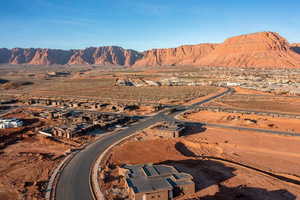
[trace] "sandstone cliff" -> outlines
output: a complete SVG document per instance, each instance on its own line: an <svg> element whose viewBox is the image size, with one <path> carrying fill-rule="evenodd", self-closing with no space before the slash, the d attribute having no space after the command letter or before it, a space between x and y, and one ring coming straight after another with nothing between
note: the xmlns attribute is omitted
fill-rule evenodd
<svg viewBox="0 0 300 200"><path fill-rule="evenodd" d="M39 65L62 64L97 64L101 65L142 66L184 65L203 66L218 66L241 67L300 67L300 44L289 44L285 38L281 37L278 33L270 32L260 32L251 34L243 35L230 38L219 44L208 44L188 45L180 46L176 48L156 49L149 50L142 53L132 50L125 49L115 46L93 47L80 50L68 50L42 49L35 49L31 48L26 49L18 48L10 49L0 48L0 63L21 64L35 64Z"/></svg>
<svg viewBox="0 0 300 200"><path fill-rule="evenodd" d="M36 52L36 50L34 49L27 49L15 48L10 51L11 55L10 53L9 63L13 64L28 63L31 61L34 56Z"/></svg>
<svg viewBox="0 0 300 200"><path fill-rule="evenodd" d="M36 49L34 56L29 62L29 64L42 65L61 64L66 64L70 58L72 54L70 51L61 50L49 49Z"/></svg>
<svg viewBox="0 0 300 200"><path fill-rule="evenodd" d="M6 49L4 48L0 49L0 63L19 64L47 65L56 64L90 64L113 65L123 65L128 66L133 65L135 61L141 57L141 54L136 51L132 50L127 50L120 47L110 46L112 47L95 47L87 48L83 50L68 50L48 49L20 48Z"/></svg>
<svg viewBox="0 0 300 200"><path fill-rule="evenodd" d="M223 44L206 44L183 46L177 48L161 49L155 49L144 52L144 56L134 64L136 66L149 66L172 65L183 65L206 66L218 66L241 67L300 67L300 47L296 44L290 46L286 39L282 37L278 34L273 32L259 32L261 33L256 33L238 36L227 39Z"/></svg>
<svg viewBox="0 0 300 200"><path fill-rule="evenodd" d="M259 32L261 33L248 34L230 38L223 43L217 46L216 49L206 56L200 59L195 65L208 66L219 66L242 67L300 67L300 55L291 49L286 39L282 37L278 34L273 32Z"/></svg>
<svg viewBox="0 0 300 200"><path fill-rule="evenodd" d="M130 50L126 50L120 47L112 46L109 46L105 47L99 47L97 48L93 47L82 50L74 50L72 56L68 62L68 64L92 64L111 65L122 65L129 66L134 64L136 60L140 58L142 56L136 51Z"/></svg>
<svg viewBox="0 0 300 200"><path fill-rule="evenodd" d="M191 65L195 63L196 61L205 56L215 49L217 45L215 44L201 44L197 45L186 45L175 48L163 49L155 49L144 52L143 57L134 64L136 66L148 66L169 65Z"/></svg>

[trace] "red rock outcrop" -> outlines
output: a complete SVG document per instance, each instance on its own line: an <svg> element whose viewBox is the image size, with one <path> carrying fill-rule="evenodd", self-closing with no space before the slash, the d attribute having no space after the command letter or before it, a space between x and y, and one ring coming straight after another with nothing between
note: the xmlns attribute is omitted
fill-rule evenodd
<svg viewBox="0 0 300 200"><path fill-rule="evenodd" d="M133 50L129 50L114 46L92 47L81 50L71 50L39 49L26 49L18 48L10 49L0 48L0 63L21 64L25 63L30 64L42 65L59 64L96 64L101 65L140 66L184 65L205 66L254 67L300 67L300 44L289 44L285 38L281 37L278 33L269 32L256 33L238 36L227 39L224 43L218 44L209 44L187 45L181 46L176 48L158 49L149 50L142 53Z"/></svg>
<svg viewBox="0 0 300 200"><path fill-rule="evenodd" d="M31 48L29 49L15 48L11 50L11 56L9 60L9 63L14 64L21 64L30 62L34 56L36 52L36 50Z"/></svg>
<svg viewBox="0 0 300 200"><path fill-rule="evenodd" d="M200 44L198 45L186 45L175 48L161 49L155 49L144 52L144 56L133 65L138 66L148 66L169 65L191 65L193 64L202 57L206 56L208 54L215 49L217 45L215 44Z"/></svg>
<svg viewBox="0 0 300 200"><path fill-rule="evenodd" d="M252 67L300 67L300 46L296 44L290 46L286 39L282 37L277 33L271 32L259 32L261 33L256 33L238 36L227 39L223 44L206 44L183 46L177 48L161 49L155 49L144 52L144 56L134 64L136 66L150 66L173 65L183 65L206 66Z"/></svg>
<svg viewBox="0 0 300 200"><path fill-rule="evenodd" d="M63 50L47 49L36 49L34 57L28 62L29 64L38 65L44 65L61 64L66 64L70 58L72 54L72 52Z"/></svg>
<svg viewBox="0 0 300 200"><path fill-rule="evenodd" d="M249 67L300 67L300 55L291 49L286 39L282 37L277 33L271 32L259 32L261 33L256 33L238 36L227 39L225 42L217 46L216 49L206 56L198 60L198 62L194 65L209 66Z"/></svg>
<svg viewBox="0 0 300 200"><path fill-rule="evenodd" d="M58 64L89 64L112 65L122 65L129 66L135 63L136 60L140 58L141 54L136 51L132 50L127 50L120 47L110 46L106 47L95 47L87 48L83 50L70 50L48 49L20 48L6 49L4 48L0 49L0 63L19 64L45 65Z"/></svg>
<svg viewBox="0 0 300 200"><path fill-rule="evenodd" d="M105 47L92 47L82 50L73 50L73 54L68 63L69 64L90 64L111 65L121 65L128 66L133 65L138 58L140 58L141 54L140 55L137 51L131 50L126 50L120 47L112 46L107 46Z"/></svg>

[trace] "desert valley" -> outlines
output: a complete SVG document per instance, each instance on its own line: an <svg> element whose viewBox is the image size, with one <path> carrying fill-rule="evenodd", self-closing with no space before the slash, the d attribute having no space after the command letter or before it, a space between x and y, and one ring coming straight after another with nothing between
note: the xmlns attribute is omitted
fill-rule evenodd
<svg viewBox="0 0 300 200"><path fill-rule="evenodd" d="M260 32L232 37L221 43L210 43L180 46L175 48L153 49L142 52L115 46L90 47L85 49L61 50L57 49L25 48L0 48L0 200L30 199L43 200L127 199L146 200L151 199L164 200L174 199L233 200L237 199L258 200L300 200L300 44L292 43L276 32Z"/></svg>

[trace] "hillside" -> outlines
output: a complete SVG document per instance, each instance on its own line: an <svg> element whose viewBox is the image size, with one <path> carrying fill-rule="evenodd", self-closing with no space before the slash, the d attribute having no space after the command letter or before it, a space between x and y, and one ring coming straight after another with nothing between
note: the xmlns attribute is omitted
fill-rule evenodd
<svg viewBox="0 0 300 200"><path fill-rule="evenodd" d="M58 64L83 65L97 64L100 65L109 65L132 66L138 67L174 65L201 66L248 67L294 67L300 67L300 44L289 44L288 41L277 33L271 32L261 32L257 33L242 35L230 38L219 44L211 44L185 45L174 48L152 49L141 53L137 51L124 49L116 46L92 47L84 49L74 50L70 50L22 48L14 48L12 49L0 48L0 64L21 64L44 65Z"/></svg>
<svg viewBox="0 0 300 200"><path fill-rule="evenodd" d="M149 50L145 52L144 53L143 58L139 60L135 63L135 66L147 66L168 65L191 65L195 63L198 59L205 56L215 49L217 45L215 44L200 44L198 45L188 45L182 46L175 48L157 49Z"/></svg>
<svg viewBox="0 0 300 200"><path fill-rule="evenodd" d="M245 35L234 37L228 39L223 43L219 45L215 50L208 55L199 60L195 65L212 66L219 66L242 67L300 67L300 55L296 53L291 49L287 40L276 33L270 32L260 32L262 33L257 33Z"/></svg>
<svg viewBox="0 0 300 200"><path fill-rule="evenodd" d="M278 34L273 32L259 32L261 33L256 33L238 36L227 39L224 43L218 44L205 44L177 47L179 48L159 49L153 49L144 53L144 57L136 62L135 66L149 66L172 65L183 65L206 66L250 67L300 67L300 45L294 44L290 46L286 39L282 37Z"/></svg>
<svg viewBox="0 0 300 200"><path fill-rule="evenodd" d="M136 60L142 55L136 51L132 50L127 50L120 47L112 46L107 47L92 47L81 50L68 50L48 49L20 48L6 49L4 48L0 49L0 63L19 64L47 65L56 64L91 64L114 65L121 65L128 66L133 64Z"/></svg>

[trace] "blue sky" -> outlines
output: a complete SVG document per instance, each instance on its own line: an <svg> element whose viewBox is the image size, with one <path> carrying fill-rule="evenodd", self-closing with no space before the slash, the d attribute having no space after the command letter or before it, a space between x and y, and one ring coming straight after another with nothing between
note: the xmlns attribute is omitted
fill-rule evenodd
<svg viewBox="0 0 300 200"><path fill-rule="evenodd" d="M283 1L277 0L196 0L2 0L0 8L0 47L36 47L69 49L93 46L115 45L138 50L167 47L174 47L184 44L193 44L209 42L221 42L228 37L240 34L263 31L277 31L291 42L300 42L300 0L287 0Z"/></svg>

